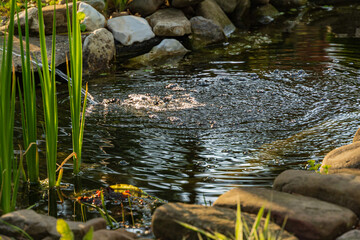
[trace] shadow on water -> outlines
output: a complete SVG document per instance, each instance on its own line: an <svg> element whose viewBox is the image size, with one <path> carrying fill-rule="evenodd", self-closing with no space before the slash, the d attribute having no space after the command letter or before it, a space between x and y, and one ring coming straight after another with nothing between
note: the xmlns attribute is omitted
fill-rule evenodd
<svg viewBox="0 0 360 240"><path fill-rule="evenodd" d="M348 22L350 34L345 35L335 21L326 22L323 18L329 13L324 9L324 16L317 14L316 22L311 11L292 32L288 33L266 29L254 34L240 33L229 39L229 44L191 53L180 63L159 68L155 67L138 69L120 67L116 73L89 79L89 90L96 99L118 99L117 103L92 105L87 110L83 155L84 163L82 179L82 189L93 189L121 183L135 185L149 194L170 201L181 201L191 203L213 202L219 195L235 186L256 187L271 187L274 179L282 170L303 168L308 159L321 160L329 150L349 143L360 124L359 98L360 68L360 43L357 35L359 20ZM71 152L71 132L66 85L60 85L59 89L60 113L59 158L64 158ZM189 108L165 109L182 96L190 96L200 104ZM73 189L72 167L70 163L65 165L63 181ZM160 99L164 109L140 107L143 99L156 99L153 104ZM125 104L133 93L141 96L137 105ZM40 140L40 149L45 144ZM342 16L334 12L338 19Z"/></svg>

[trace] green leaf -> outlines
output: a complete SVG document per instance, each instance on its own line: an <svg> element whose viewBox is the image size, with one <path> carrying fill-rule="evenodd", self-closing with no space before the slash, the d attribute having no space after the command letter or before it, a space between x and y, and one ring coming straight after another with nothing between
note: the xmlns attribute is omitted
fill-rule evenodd
<svg viewBox="0 0 360 240"><path fill-rule="evenodd" d="M74 236L68 225L65 220L61 219L58 219L56 228L58 232L59 232L61 236L60 240L73 240L74 238Z"/></svg>
<svg viewBox="0 0 360 240"><path fill-rule="evenodd" d="M92 225L90 229L83 238L83 240L93 240L93 234L94 230Z"/></svg>
<svg viewBox="0 0 360 240"><path fill-rule="evenodd" d="M82 23L81 22L80 27L81 32L84 32L86 29L86 25Z"/></svg>

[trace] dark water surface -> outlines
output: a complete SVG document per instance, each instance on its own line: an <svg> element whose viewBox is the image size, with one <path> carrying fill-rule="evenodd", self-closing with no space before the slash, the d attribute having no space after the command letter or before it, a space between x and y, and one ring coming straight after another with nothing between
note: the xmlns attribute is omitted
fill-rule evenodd
<svg viewBox="0 0 360 240"><path fill-rule="evenodd" d="M119 183L135 185L152 195L165 200L204 204L204 200L213 202L219 195L236 186L253 187L271 187L275 177L285 169L302 169L309 159L321 160L332 149L351 142L354 134L360 124L359 94L360 80L360 39L331 32L326 24L308 24L303 20L292 33L264 31L245 37L240 32L230 39L228 44L197 52L192 52L176 65L130 69L119 67L116 73L89 79L89 92L98 100L117 98L123 101L131 94L149 94L159 96L190 94L201 106L183 110L159 112L114 104L88 106L87 110L83 159L83 187L93 189ZM60 115L59 157L64 158L71 153L70 120L66 84L59 85ZM66 168L63 182L72 182L70 163ZM174 91L166 86L176 83L184 91Z"/></svg>

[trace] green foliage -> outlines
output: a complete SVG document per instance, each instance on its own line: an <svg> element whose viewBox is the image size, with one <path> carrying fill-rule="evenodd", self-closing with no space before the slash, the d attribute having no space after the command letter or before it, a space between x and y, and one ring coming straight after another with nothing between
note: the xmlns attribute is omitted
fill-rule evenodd
<svg viewBox="0 0 360 240"><path fill-rule="evenodd" d="M22 126L24 146L27 147L36 142L37 138L37 127L36 102L36 98L35 79L33 70L31 66L30 52L29 39L29 35L28 12L27 2L25 2L25 40L26 54L24 51L20 22L18 19L18 26L20 45L21 54L22 70L22 81L23 91L21 91L19 85L19 93L21 110L22 120ZM39 161L36 144L34 147L30 148L26 156L27 166L29 181L33 183L39 183Z"/></svg>
<svg viewBox="0 0 360 240"><path fill-rule="evenodd" d="M19 180L16 177L18 172L14 156L13 139L14 118L15 106L15 76L14 69L12 75L12 54L13 46L14 24L15 0L9 0L10 8L10 18L7 37L5 33L2 49L2 62L0 68L0 208L3 210L4 214L13 210L14 203L16 200L17 189L12 189L13 183Z"/></svg>
<svg viewBox="0 0 360 240"><path fill-rule="evenodd" d="M286 223L286 219L284 222L280 232L276 234L272 232L269 226L271 213L269 209L265 220L263 224L261 224L264 213L264 207L260 208L256 218L250 230L246 221L241 214L241 209L240 204L238 201L237 212L235 227L235 236L227 236L218 232L211 233L189 224L182 222L176 221L181 225L190 230L197 232L199 240L203 240L202 236L204 236L208 239L219 240L242 240L246 239L251 240L280 240L283 231Z"/></svg>
<svg viewBox="0 0 360 240"><path fill-rule="evenodd" d="M56 182L56 172L57 150L58 128L58 115L57 104L55 70L55 63L56 29L56 5L54 5L53 22L51 66L51 75L49 69L48 62L46 45L45 36L44 21L43 17L41 0L37 0L38 7L39 29L41 56L43 65L42 70L38 69L40 78L42 93L45 123L46 145L47 171L49 182L49 187L51 188L55 186Z"/></svg>
<svg viewBox="0 0 360 240"><path fill-rule="evenodd" d="M306 169L310 171L315 171L316 173L320 173L320 168L324 169L323 173L326 174L328 174L328 171L331 166L329 165L325 165L321 167L321 163L318 163L314 160L308 160L307 162Z"/></svg>
<svg viewBox="0 0 360 240"><path fill-rule="evenodd" d="M57 230L60 234L61 235L60 240L74 240L74 235L66 221L62 219L58 219L56 228ZM93 238L93 233L94 231L92 226L82 239L85 240L92 240Z"/></svg>
<svg viewBox="0 0 360 240"><path fill-rule="evenodd" d="M68 7L68 3L66 0L67 12L68 34L69 39L70 57L70 70L67 64L68 85L70 100L70 105L72 125L72 137L73 151L77 155L73 157L74 165L73 172L77 175L80 171L82 156L82 151L83 137L85 122L85 113L87 97L87 84L86 87L86 92L83 103L82 109L81 111L82 95L81 91L82 89L82 41L81 36L80 19L85 19L85 14L81 12L77 14L76 0L73 0L73 7L72 17L71 21Z"/></svg>

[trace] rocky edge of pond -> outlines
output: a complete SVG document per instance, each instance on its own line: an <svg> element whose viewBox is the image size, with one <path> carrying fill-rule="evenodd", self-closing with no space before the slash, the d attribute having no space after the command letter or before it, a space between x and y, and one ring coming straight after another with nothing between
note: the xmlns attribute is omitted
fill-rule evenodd
<svg viewBox="0 0 360 240"><path fill-rule="evenodd" d="M161 65L170 61L175 57L175 63L191 50L197 50L213 44L221 44L226 42L228 37L238 28L244 31L255 26L263 26L272 22L286 11L299 9L298 14L305 10L307 5L321 4L348 3L348 1L340 0L229 0L225 1L219 0L174 0L170 1L158 0L133 0L125 6L125 12L118 12L111 0L106 10L104 0L84 0L78 3L78 12L83 12L86 16L82 23L87 27L83 37L84 73L88 75L106 71L114 64L130 59L131 66L138 66ZM56 7L56 27L57 31L56 66L64 64L69 51L68 46L67 30L66 11L65 1L61 1ZM37 9L34 7L29 9L29 22L31 50L35 57L40 60L40 51L38 37L38 22ZM53 6L47 6L43 7L45 34L52 34ZM21 71L21 61L19 56L14 55L15 67L17 71ZM296 21L290 21L284 27L283 31L289 31L296 25ZM19 17L21 27L24 33L25 23L25 15L23 11ZM19 39L15 37L14 51L19 53ZM47 42L49 56L51 53L51 37L48 37ZM73 3L69 3L70 13ZM107 20L103 15L111 15ZM4 31L7 26L3 26L0 30Z"/></svg>
<svg viewBox="0 0 360 240"><path fill-rule="evenodd" d="M207 206L179 203L168 203L157 208L152 217L152 231L157 239L167 240L198 239L197 233L180 225L179 222L183 222L209 232L216 232L231 235L235 232L235 227L238 203L240 203L243 219L251 227L260 208L265 207L265 213L270 210L271 218L269 228L273 235L281 233L281 239L307 239L311 240L322 239L332 239L343 240L360 239L359 221L360 211L360 168L360 147L359 140L360 130L358 130L352 143L336 149L327 154L323 161L323 165L335 163L326 174L304 170L285 170L274 180L273 189L237 187L221 195L212 206ZM4 240L14 238L23 240L23 235L11 226L16 226L26 232L35 239L59 239L60 236L56 229L56 218L39 214L31 210L21 210L3 215L0 219L0 236ZM94 230L94 239L139 239L136 234L128 232L124 229L110 230L106 229L106 221L100 217L83 223L81 222L67 221L76 239L81 239L92 226ZM259 225L262 226L266 223L264 217ZM281 228L286 220L284 229Z"/></svg>

